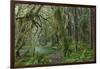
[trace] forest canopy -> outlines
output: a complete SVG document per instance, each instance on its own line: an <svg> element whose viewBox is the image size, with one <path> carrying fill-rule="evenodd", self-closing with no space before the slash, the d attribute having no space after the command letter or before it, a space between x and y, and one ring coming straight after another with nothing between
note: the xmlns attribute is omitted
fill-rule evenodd
<svg viewBox="0 0 100 69"><path fill-rule="evenodd" d="M94 48L91 44L91 23L92 10L91 8L81 7L74 7L56 6L44 5L26 4L16 4L15 7L15 65L18 66L28 65L37 64L49 64L66 63L85 62L90 61L94 61Z"/></svg>

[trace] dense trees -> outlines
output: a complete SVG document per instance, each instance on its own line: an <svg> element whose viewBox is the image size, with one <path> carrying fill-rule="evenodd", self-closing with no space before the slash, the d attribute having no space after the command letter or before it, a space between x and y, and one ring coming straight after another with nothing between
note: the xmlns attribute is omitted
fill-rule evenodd
<svg viewBox="0 0 100 69"><path fill-rule="evenodd" d="M93 52L93 48L91 48L91 8L77 7L72 7L52 6L36 5L20 4L16 4L15 9L15 56L16 64L17 66L21 65L36 64L59 63L64 63L77 62L88 61L92 61L94 58Z"/></svg>

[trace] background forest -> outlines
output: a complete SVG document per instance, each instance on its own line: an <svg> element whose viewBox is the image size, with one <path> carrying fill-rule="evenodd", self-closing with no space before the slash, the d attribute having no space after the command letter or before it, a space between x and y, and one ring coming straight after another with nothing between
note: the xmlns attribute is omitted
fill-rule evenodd
<svg viewBox="0 0 100 69"><path fill-rule="evenodd" d="M56 6L42 5L38 5L30 4L32 5L26 4L16 4L15 7L15 65L18 66L28 65L37 64L53 64L66 63L85 62L90 61L94 61L94 48L91 44L91 27L92 19L91 21L92 10L91 8L81 7L72 7Z"/></svg>

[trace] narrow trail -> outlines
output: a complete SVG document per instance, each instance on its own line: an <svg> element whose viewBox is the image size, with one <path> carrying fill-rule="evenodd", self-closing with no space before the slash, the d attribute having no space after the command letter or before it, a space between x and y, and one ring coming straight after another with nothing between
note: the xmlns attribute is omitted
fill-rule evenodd
<svg viewBox="0 0 100 69"><path fill-rule="evenodd" d="M57 63L61 63L62 59L62 57L63 57L61 52L56 52L50 55L49 56L50 60L51 58L52 63L56 64Z"/></svg>

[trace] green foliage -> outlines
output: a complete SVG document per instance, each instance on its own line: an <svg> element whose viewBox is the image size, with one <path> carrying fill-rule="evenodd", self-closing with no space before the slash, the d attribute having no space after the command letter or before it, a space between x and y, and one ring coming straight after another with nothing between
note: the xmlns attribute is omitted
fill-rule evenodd
<svg viewBox="0 0 100 69"><path fill-rule="evenodd" d="M93 58L94 54L93 56L93 50L85 47L83 48L79 48L82 50L77 51L77 53L74 52L70 53L71 54L65 57L64 58L62 62L65 63L69 63L78 62L82 62L93 61L94 59Z"/></svg>
<svg viewBox="0 0 100 69"><path fill-rule="evenodd" d="M65 63L82 62L89 61L93 61L94 59L94 52L93 54L94 49L92 49L91 42L91 15L90 8L74 7L64 7L58 6L60 7L54 6L35 5L21 4L17 4L15 7L15 65L18 66L28 65L37 64L48 64Z"/></svg>

